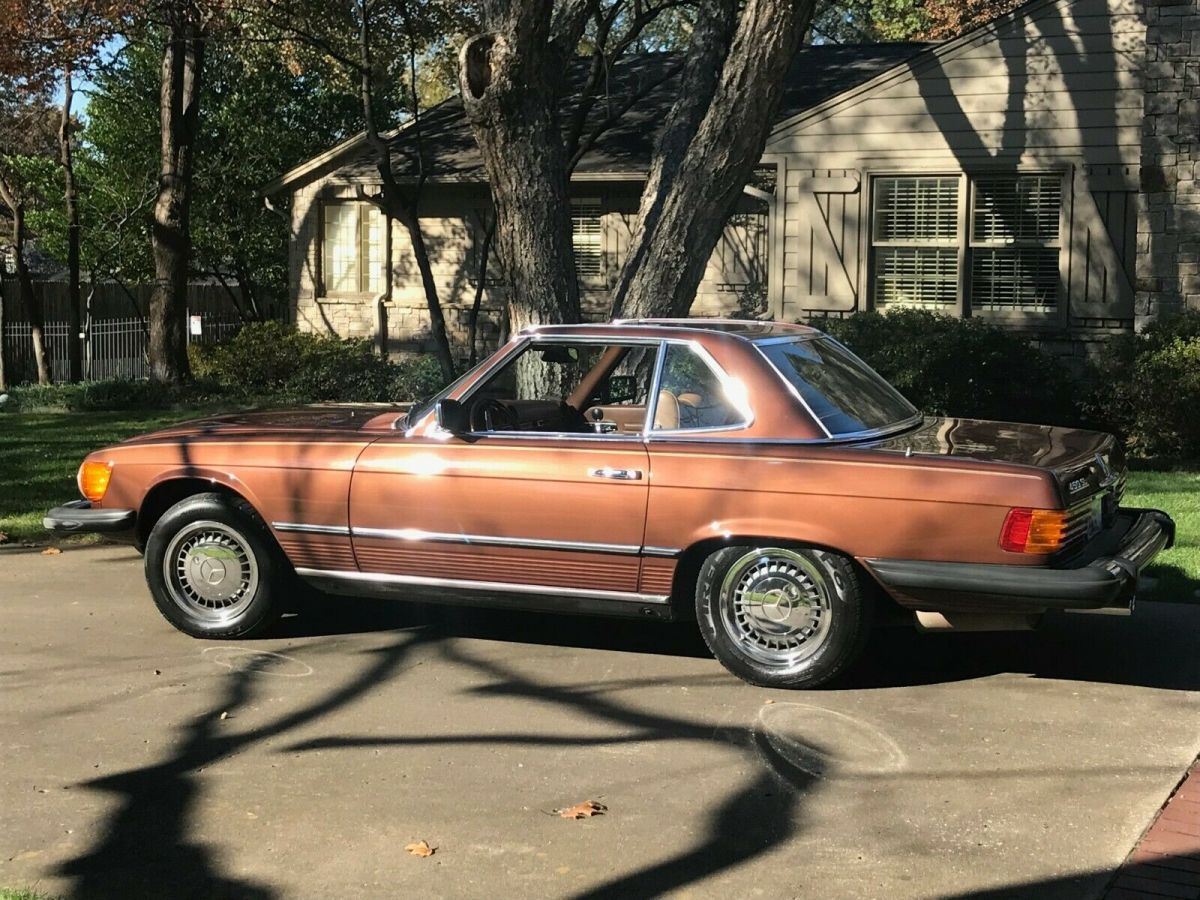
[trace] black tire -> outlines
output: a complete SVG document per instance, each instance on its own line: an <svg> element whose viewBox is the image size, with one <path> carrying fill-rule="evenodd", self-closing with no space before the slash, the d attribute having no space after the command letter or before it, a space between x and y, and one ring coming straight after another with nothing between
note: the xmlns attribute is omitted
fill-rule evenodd
<svg viewBox="0 0 1200 900"><path fill-rule="evenodd" d="M276 623L283 610L279 594L289 568L265 524L246 501L216 493L205 493L188 497L168 509L151 530L145 548L145 573L152 596L161 614L180 631L197 638L241 638L263 633Z"/></svg>
<svg viewBox="0 0 1200 900"><path fill-rule="evenodd" d="M709 555L698 575L695 595L697 619L702 636L712 653L729 671L751 684L773 688L813 688L828 683L850 666L862 651L870 626L871 600L852 562L839 554L800 547L779 545L726 547Z"/></svg>

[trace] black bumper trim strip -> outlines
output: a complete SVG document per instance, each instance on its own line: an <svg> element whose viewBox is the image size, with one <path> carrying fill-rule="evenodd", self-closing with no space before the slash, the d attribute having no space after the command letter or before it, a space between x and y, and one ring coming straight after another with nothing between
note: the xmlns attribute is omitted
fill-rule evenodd
<svg viewBox="0 0 1200 900"><path fill-rule="evenodd" d="M1074 567L1018 566L869 558L863 561L884 586L918 600L928 595L932 606L948 595L977 597L980 609L996 601L1007 607L1015 604L1036 608L1101 608L1127 604L1135 592L1138 573L1157 553L1173 545L1175 529L1174 521L1163 511L1148 509L1123 509L1122 514L1134 518L1115 553L1083 562Z"/></svg>
<svg viewBox="0 0 1200 900"><path fill-rule="evenodd" d="M136 520L136 510L116 508L93 508L88 500L78 500L50 510L43 519L43 527L47 530L60 535L84 533L113 533L129 531L133 528Z"/></svg>

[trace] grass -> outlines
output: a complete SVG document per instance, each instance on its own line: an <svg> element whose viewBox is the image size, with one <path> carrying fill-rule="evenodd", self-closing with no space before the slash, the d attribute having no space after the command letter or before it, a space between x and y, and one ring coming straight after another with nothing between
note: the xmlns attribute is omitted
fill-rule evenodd
<svg viewBox="0 0 1200 900"><path fill-rule="evenodd" d="M1139 592L1139 599L1170 601L1200 601L1200 471L1192 469L1172 471L1131 471L1123 504L1127 506L1153 507L1165 510L1175 519L1177 527L1176 543L1173 548L1160 554L1153 565L1144 570L1143 575L1150 586Z"/></svg>
<svg viewBox="0 0 1200 900"><path fill-rule="evenodd" d="M59 900L55 896L30 888L13 889L5 888L0 888L0 900Z"/></svg>
<svg viewBox="0 0 1200 900"><path fill-rule="evenodd" d="M49 537L40 524L44 511L79 496L74 474L86 453L139 433L197 416L195 409L91 413L0 414L0 533L6 534L8 543L44 541Z"/></svg>
<svg viewBox="0 0 1200 900"><path fill-rule="evenodd" d="M8 543L43 542L48 538L40 523L45 510L78 496L74 474L86 453L130 436L199 415L210 410L191 410L87 413L0 414L0 533L7 534ZM1125 505L1158 507L1167 511L1175 518L1178 528L1176 547L1162 554L1145 573L1155 586L1142 594L1145 599L1174 600L1200 600L1196 593L1200 588L1200 471L1193 468L1170 471L1131 471Z"/></svg>

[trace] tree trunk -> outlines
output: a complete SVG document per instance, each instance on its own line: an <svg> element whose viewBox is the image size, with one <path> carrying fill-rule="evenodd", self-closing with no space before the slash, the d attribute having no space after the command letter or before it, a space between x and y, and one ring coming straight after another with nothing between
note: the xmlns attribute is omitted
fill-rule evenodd
<svg viewBox="0 0 1200 900"><path fill-rule="evenodd" d="M713 24L699 29L678 100L658 145L642 202L642 214L615 290L614 316L687 315L710 257L761 154L782 95L785 75L813 11L813 0L749 0L743 8L730 48L715 83L707 82L704 66L690 64L720 51L713 3L706 11ZM712 100L700 107L693 94L703 97L706 83Z"/></svg>
<svg viewBox="0 0 1200 900"><path fill-rule="evenodd" d="M537 324L580 321L580 301L571 241L568 162L558 108L564 69L576 44L571 32L554 34L550 2L512 3L490 23L491 31L469 38L460 51L460 85L463 104L484 161L494 204L497 246L506 268L506 292L511 330L515 331Z"/></svg>
<svg viewBox="0 0 1200 900"><path fill-rule="evenodd" d="M473 367L477 363L478 327L482 299L486 289L487 275L491 245L495 231L495 223L493 218L486 226L484 236L479 255L477 281L475 293L469 316L468 327L469 355L469 365Z"/></svg>
<svg viewBox="0 0 1200 900"><path fill-rule="evenodd" d="M169 12L169 28L164 50L160 96L161 166L152 232L155 279L149 306L149 364L151 380L177 383L191 377L187 354L186 301L191 250L189 218L205 45L204 31L187 5L175 5Z"/></svg>
<svg viewBox="0 0 1200 900"><path fill-rule="evenodd" d="M12 238L20 304L24 309L30 323L31 336L39 384L49 384L51 380L50 364L44 338L44 323L40 303L35 293L25 256L26 233L24 202L4 180L0 178L0 198L9 208L12 220Z"/></svg>
<svg viewBox="0 0 1200 900"><path fill-rule="evenodd" d="M79 382L83 376L81 332L80 242L80 220L71 141L73 90L73 75L69 66L63 74L64 93L58 137L61 162L63 173L67 237L68 291L68 329L67 342L68 380L73 383Z"/></svg>
<svg viewBox="0 0 1200 900"><path fill-rule="evenodd" d="M415 212L410 216L405 216L400 220L409 235L427 304L436 354L444 377L448 383L456 377L457 373L451 349L444 315L440 302L431 262L418 218ZM386 277L391 278L393 274L389 271Z"/></svg>

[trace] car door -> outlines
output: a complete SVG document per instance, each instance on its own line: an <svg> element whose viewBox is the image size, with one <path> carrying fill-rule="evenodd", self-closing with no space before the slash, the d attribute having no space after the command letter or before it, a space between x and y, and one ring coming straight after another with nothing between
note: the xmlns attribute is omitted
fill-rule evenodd
<svg viewBox="0 0 1200 900"><path fill-rule="evenodd" d="M640 603L654 602L636 593L648 497L648 458L643 434L584 420L583 413L607 398L575 385L584 395L568 397L571 431L543 421L554 400L517 400L521 412L540 419L451 435L436 428L381 438L365 450L356 463L350 491L350 520L357 563L362 575L419 586L539 597L568 609L587 600ZM482 403L506 393L494 383L480 385L463 403ZM647 350L653 360L658 345Z"/></svg>

